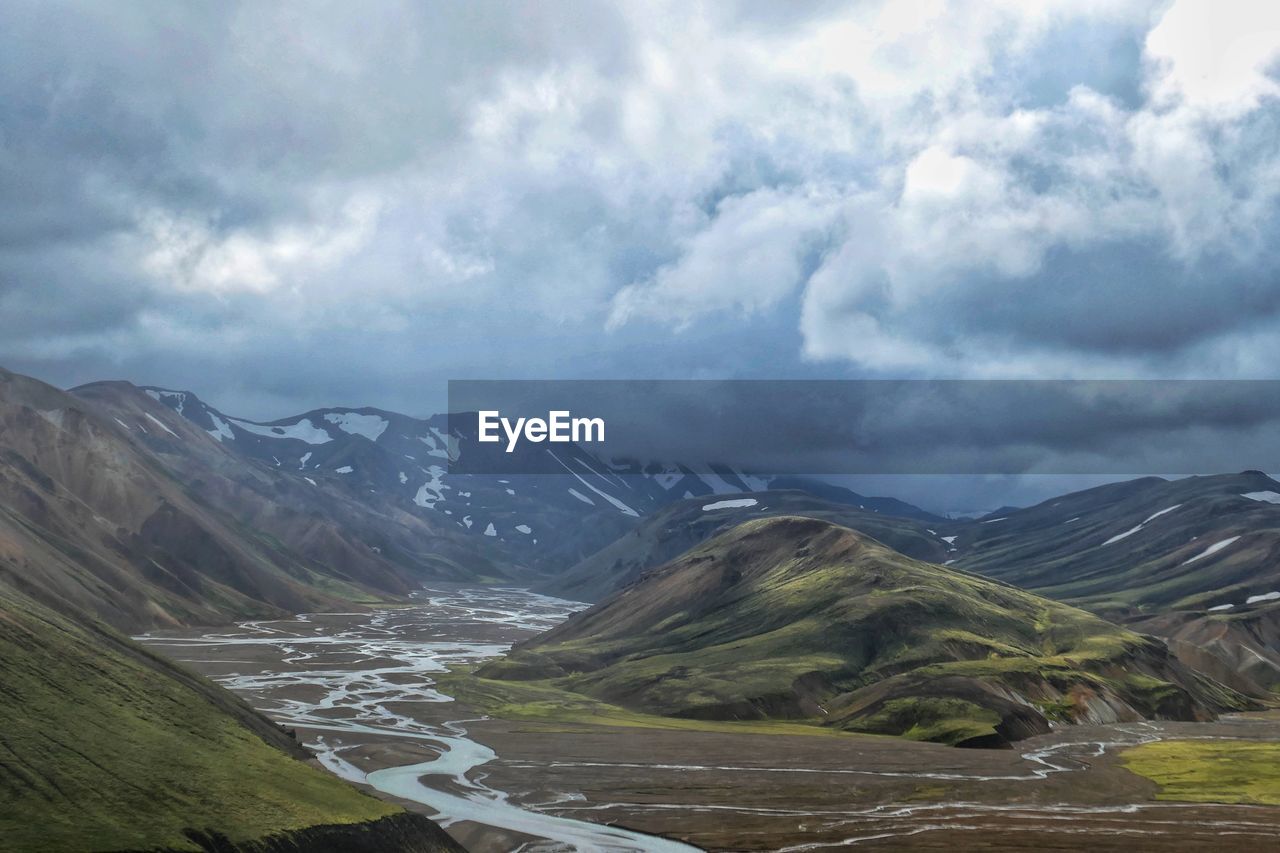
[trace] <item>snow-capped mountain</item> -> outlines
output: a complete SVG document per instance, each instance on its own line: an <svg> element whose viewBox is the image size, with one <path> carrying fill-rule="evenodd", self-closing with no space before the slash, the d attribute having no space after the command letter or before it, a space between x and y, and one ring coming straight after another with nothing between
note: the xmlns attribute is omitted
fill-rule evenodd
<svg viewBox="0 0 1280 853"><path fill-rule="evenodd" d="M512 466L520 475L453 473L449 464L482 452L471 423L438 415L423 419L375 408L324 408L263 424L220 412L189 392L146 386L145 393L193 423L228 448L281 470L293 472L310 483L341 487L355 496L373 495L394 500L402 511L430 516L486 541L522 565L553 572L571 565L629 530L641 517L672 502L690 497L756 491L768 488L768 480L714 465L648 465L600 458L577 444L525 445L516 450L522 456Z"/></svg>

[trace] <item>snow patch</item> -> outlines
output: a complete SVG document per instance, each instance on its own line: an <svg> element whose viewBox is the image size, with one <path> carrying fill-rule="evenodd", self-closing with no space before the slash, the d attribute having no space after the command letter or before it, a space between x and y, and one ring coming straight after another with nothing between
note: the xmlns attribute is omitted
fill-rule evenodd
<svg viewBox="0 0 1280 853"><path fill-rule="evenodd" d="M739 508L751 507L757 505L758 500L753 498L746 498L742 499L731 499L718 501L701 506L703 511L709 511L718 509Z"/></svg>
<svg viewBox="0 0 1280 853"><path fill-rule="evenodd" d="M418 440L426 446L428 455L449 460L456 460L458 456L458 444L456 439L443 433L435 427L430 427L430 433L425 436L419 436Z"/></svg>
<svg viewBox="0 0 1280 853"><path fill-rule="evenodd" d="M398 473L399 481L402 485L407 483L408 479L406 473L402 471Z"/></svg>
<svg viewBox="0 0 1280 853"><path fill-rule="evenodd" d="M1280 600L1280 591L1274 591L1272 592L1248 597L1245 603L1248 604L1252 604L1269 601Z"/></svg>
<svg viewBox="0 0 1280 853"><path fill-rule="evenodd" d="M150 420L162 429L177 439L179 435L158 419L149 413L144 412L144 416Z"/></svg>
<svg viewBox="0 0 1280 853"><path fill-rule="evenodd" d="M484 531L483 535L489 537L493 537L497 536L496 531L494 524L490 522Z"/></svg>
<svg viewBox="0 0 1280 853"><path fill-rule="evenodd" d="M651 477L664 491L668 491L684 478L684 473L677 468L668 466Z"/></svg>
<svg viewBox="0 0 1280 853"><path fill-rule="evenodd" d="M1141 523L1144 525L1161 516L1179 508L1183 504L1177 504L1158 511L1150 516Z"/></svg>
<svg viewBox="0 0 1280 853"><path fill-rule="evenodd" d="M1183 562L1182 565L1185 565L1216 553L1228 547L1240 539L1240 536L1235 536L1222 540L1211 545L1199 554Z"/></svg>
<svg viewBox="0 0 1280 853"><path fill-rule="evenodd" d="M350 434L359 435L376 442L390 424L387 420L377 415L368 415L351 412L344 413L328 413L324 415L324 420L335 425L340 429Z"/></svg>
<svg viewBox="0 0 1280 853"><path fill-rule="evenodd" d="M187 395L186 393L181 392L151 389L144 389L145 393L158 402L164 402L167 400L175 400L177 404L171 407L179 414L183 414Z"/></svg>
<svg viewBox="0 0 1280 853"><path fill-rule="evenodd" d="M345 474L352 473L354 470L353 466L347 465L339 468L335 469L336 473Z"/></svg>
<svg viewBox="0 0 1280 853"><path fill-rule="evenodd" d="M546 452L585 486L592 491L604 499L624 514L634 517L639 517L639 513L618 499L602 491L589 483L574 471L549 449L546 449ZM498 482L507 482L501 480Z"/></svg>
<svg viewBox="0 0 1280 853"><path fill-rule="evenodd" d="M524 534L529 534L533 531L529 525L522 524L516 526L514 529Z"/></svg>
<svg viewBox="0 0 1280 853"><path fill-rule="evenodd" d="M1267 490L1254 492L1245 493L1240 496L1251 500L1276 504L1280 504L1280 494L1274 491Z"/></svg>
<svg viewBox="0 0 1280 853"><path fill-rule="evenodd" d="M591 499L585 495L572 488L568 488L568 492L577 499L589 505L595 505Z"/></svg>
<svg viewBox="0 0 1280 853"><path fill-rule="evenodd" d="M1103 546L1115 543L1124 539L1136 533L1142 529L1144 525L1140 524L1122 533L1115 535L1102 543Z"/></svg>
<svg viewBox="0 0 1280 853"><path fill-rule="evenodd" d="M943 541L950 545L953 544L958 537L957 535L950 536L940 537Z"/></svg>
<svg viewBox="0 0 1280 853"><path fill-rule="evenodd" d="M743 489L726 481L708 465L689 465L688 468L701 480L711 488L713 495L741 493Z"/></svg>
<svg viewBox="0 0 1280 853"><path fill-rule="evenodd" d="M436 503L444 500L443 492L447 488L442 479L445 473L445 469L437 465L433 465L426 469L431 478L420 487L413 500L415 504L425 508L433 508Z"/></svg>
<svg viewBox="0 0 1280 853"><path fill-rule="evenodd" d="M1008 519L1007 517L1000 517L1000 518L984 520L979 523L986 524L1000 522Z"/></svg>
<svg viewBox="0 0 1280 853"><path fill-rule="evenodd" d="M1136 526L1103 542L1103 546L1122 540L1142 530L1146 524L1163 515L1179 508L1183 504L1177 504L1158 511L1147 518L1142 522Z"/></svg>
<svg viewBox="0 0 1280 853"><path fill-rule="evenodd" d="M304 479L311 484L311 485L316 486L318 485L315 480L309 477L305 477L302 479Z"/></svg>
<svg viewBox="0 0 1280 853"><path fill-rule="evenodd" d="M299 440L309 444L316 445L328 443L334 439L325 430L312 424L309 418L304 418L293 424L277 425L270 425L240 420L232 418L230 422L250 433L269 438L279 438Z"/></svg>
<svg viewBox="0 0 1280 853"><path fill-rule="evenodd" d="M208 413L215 428L207 431L212 437L220 442L225 439L234 440L235 434L228 423L210 411Z"/></svg>
<svg viewBox="0 0 1280 853"><path fill-rule="evenodd" d="M1229 603L1208 608L1208 612L1217 612L1224 611L1232 609L1235 605Z"/></svg>

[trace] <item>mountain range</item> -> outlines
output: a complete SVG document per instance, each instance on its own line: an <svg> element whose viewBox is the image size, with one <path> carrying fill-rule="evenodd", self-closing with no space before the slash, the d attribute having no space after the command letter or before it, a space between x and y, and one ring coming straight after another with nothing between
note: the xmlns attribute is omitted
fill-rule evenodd
<svg viewBox="0 0 1280 853"><path fill-rule="evenodd" d="M891 498L870 498L815 479L753 476L709 463L654 465L602 458L575 444L528 448L522 476L458 473L451 464L481 451L464 418L417 418L368 407L319 409L266 424L222 413L189 392L103 381L64 391L0 369L0 692L0 711L12 722L0 732L0 830L15 839L28 823L12 816L39 813L66 847L202 849L304 835L349 849L436 850L452 843L429 823L367 797L299 761L306 756L287 734L221 689L147 653L121 633L274 617L365 602L400 601L427 582L500 583L597 604L483 669L483 679L526 682L651 714L712 719L793 718L831 727L970 746L999 746L1062 724L1151 718L1202 719L1272 699L1280 681L1280 484L1258 471L1170 480L1152 477L1110 484L974 519L949 520ZM184 791L182 777L221 779L232 765L246 771L202 798ZM180 757L169 763L146 758L147 743ZM73 800L83 819L62 824ZM150 835L131 834L130 823L155 827Z"/></svg>

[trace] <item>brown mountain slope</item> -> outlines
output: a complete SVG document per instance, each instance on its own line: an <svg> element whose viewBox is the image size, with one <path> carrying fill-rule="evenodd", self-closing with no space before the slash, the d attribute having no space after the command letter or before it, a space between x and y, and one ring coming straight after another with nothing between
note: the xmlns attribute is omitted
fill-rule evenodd
<svg viewBox="0 0 1280 853"><path fill-rule="evenodd" d="M354 579L392 588L409 578L415 587L421 577L457 581L505 577L484 541L458 530L453 522L406 511L402 503L373 491L356 495L324 478L308 477L300 470L270 466L235 451L144 391L126 382L99 382L73 389L73 395L92 404L95 410L125 424L154 457L177 476L204 502L224 511L245 525L268 534L304 556L327 564L331 570L345 570ZM152 425L161 421L167 429L158 432Z"/></svg>
<svg viewBox="0 0 1280 853"><path fill-rule="evenodd" d="M1280 690L1280 602L1273 598L1248 604L1237 605L1226 611L1210 612L1182 611L1164 614L1134 623L1135 628L1165 637L1172 651L1182 660L1195 668L1240 691L1263 698L1271 697Z"/></svg>
<svg viewBox="0 0 1280 853"><path fill-rule="evenodd" d="M343 506L293 500L306 483L292 486L272 472L259 472L218 450L216 442L160 406L158 411L109 409L27 378L0 370L0 580L59 610L76 608L126 630L182 623L207 623L326 607L345 600L402 595L414 586L411 570L379 554L377 542L363 542L340 522Z"/></svg>

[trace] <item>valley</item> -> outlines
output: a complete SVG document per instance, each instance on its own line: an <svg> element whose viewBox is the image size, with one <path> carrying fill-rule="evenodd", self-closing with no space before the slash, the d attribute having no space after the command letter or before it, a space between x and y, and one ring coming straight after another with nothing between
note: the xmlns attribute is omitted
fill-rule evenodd
<svg viewBox="0 0 1280 853"><path fill-rule="evenodd" d="M856 842L860 847L895 846L1005 850L1073 845L1081 832L1095 849L1164 850L1270 838L1280 820L1280 784L1270 788L1271 803L1188 803L1163 800L1160 785L1125 768L1132 748L1155 742L1244 744L1280 750L1280 718L1271 712L1231 715L1206 723L1148 722L1062 727L1003 750L967 750L880 736L839 733L813 726L683 720L637 715L587 723L581 715L547 710L542 718L492 716L448 693L459 680L446 669L464 670L565 619L578 605L512 589L442 587L425 590L404 606L246 623L227 629L153 632L143 642L213 677L291 729L332 772L433 817L473 853L514 850L820 850Z"/></svg>
<svg viewBox="0 0 1280 853"><path fill-rule="evenodd" d="M1260 472L1115 483L975 520L946 519L899 501L794 477L763 478L704 463L668 466L603 460L577 444L517 447L535 474L467 473L451 463L482 451L473 425L440 416L422 419L371 408L328 408L264 424L222 413L188 393L111 381L63 390L0 370L0 710L12 721L0 735L0 830L21 849L254 850L265 844L370 850L815 850L842 845L998 849L1070 846L1083 834L1099 849L1173 849L1190 840L1267 837L1280 822L1277 601L1280 484Z"/></svg>

